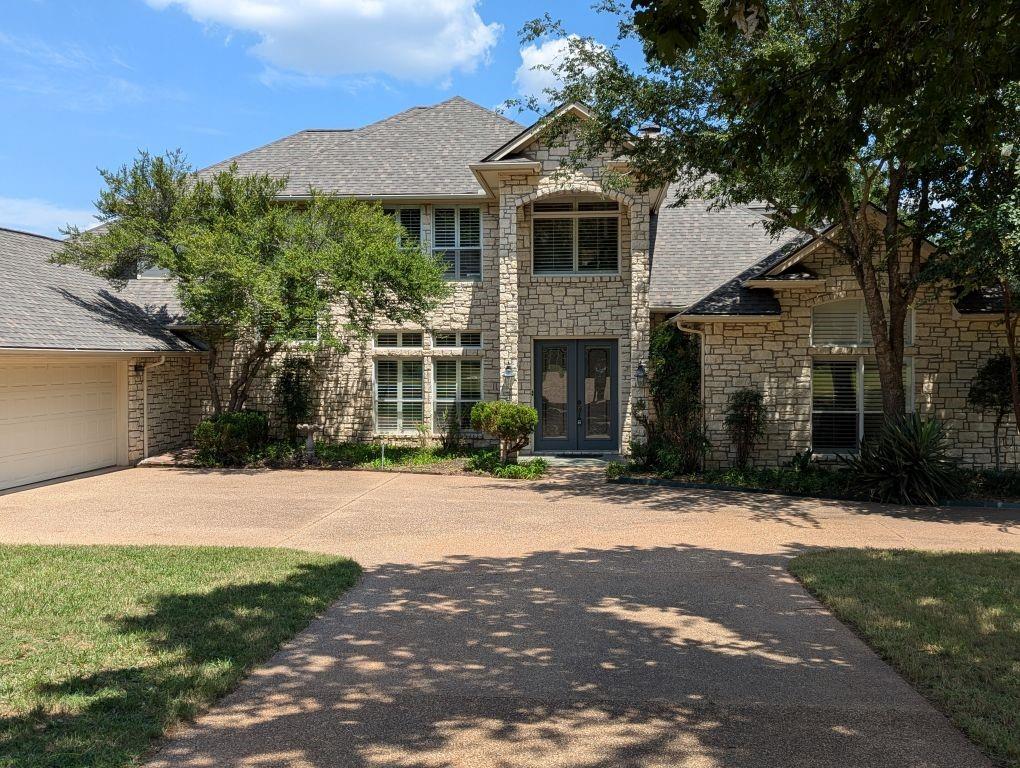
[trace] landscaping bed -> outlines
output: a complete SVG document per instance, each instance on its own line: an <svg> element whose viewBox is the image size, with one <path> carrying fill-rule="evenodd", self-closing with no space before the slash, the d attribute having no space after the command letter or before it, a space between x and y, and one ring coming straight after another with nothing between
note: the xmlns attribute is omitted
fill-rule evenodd
<svg viewBox="0 0 1020 768"><path fill-rule="evenodd" d="M899 550L830 550L800 555L790 563L790 571L819 599L940 710L993 760L1004 766L1020 767L1020 553L939 553Z"/></svg>
<svg viewBox="0 0 1020 768"><path fill-rule="evenodd" d="M246 456L243 462L226 465L203 457L196 448L189 446L142 462L147 466L266 468L279 469L315 468L330 470L350 469L452 475L468 472L509 479L535 479L544 475L548 466L543 458L521 459L516 463L501 463L494 449L473 449L445 450L439 447L401 446L386 446L384 454L379 444L351 442L339 443L316 441L315 457L310 460L306 457L304 444L281 442L272 443Z"/></svg>
<svg viewBox="0 0 1020 768"><path fill-rule="evenodd" d="M0 546L0 704L0 765L27 768L115 768L138 764L158 737L180 720L190 718L234 687L248 669L269 657L358 580L360 568L351 560L284 549L72 546Z"/></svg>
<svg viewBox="0 0 1020 768"><path fill-rule="evenodd" d="M607 478L612 482L654 483L659 481L684 487L777 493L787 495L827 499L862 501L871 501L867 494L855 492L853 475L850 470L838 466L830 468L815 466L808 469L789 467L704 470L700 472L674 475L654 472L634 464L612 463L607 468ZM1014 470L1003 472L976 470L959 470L956 499L994 506L998 503L1010 505L1020 503L1020 472Z"/></svg>

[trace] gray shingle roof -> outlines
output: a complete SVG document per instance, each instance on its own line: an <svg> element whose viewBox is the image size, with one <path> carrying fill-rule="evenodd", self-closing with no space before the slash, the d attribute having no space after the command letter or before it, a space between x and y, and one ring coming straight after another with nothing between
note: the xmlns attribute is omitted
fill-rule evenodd
<svg viewBox="0 0 1020 768"><path fill-rule="evenodd" d="M739 207L709 210L710 201L692 200L683 206L661 208L654 223L649 302L653 308L682 309L698 302L730 282L734 277L759 264L796 235L788 231L775 240L761 227L762 215L760 211ZM672 188L667 192L666 201L673 200L674 194ZM771 295L767 289L743 289L756 291ZM746 298L765 298L757 293Z"/></svg>
<svg viewBox="0 0 1020 768"><path fill-rule="evenodd" d="M202 171L202 175L225 169L234 161L242 173L261 173L290 177L284 195L306 195L311 187L334 194L366 196L417 195L424 197L448 195L479 195L484 194L469 166L520 132L524 126L458 96L431 107L416 107L359 129L351 130L306 130L216 164Z"/></svg>
<svg viewBox="0 0 1020 768"><path fill-rule="evenodd" d="M4 278L0 286L0 348L76 349L81 350L165 352L195 351L195 346L160 325L160 321L146 312L129 290L119 293L103 280L74 267L51 264L48 259L60 246L60 241L37 235L0 228L0 265Z"/></svg>

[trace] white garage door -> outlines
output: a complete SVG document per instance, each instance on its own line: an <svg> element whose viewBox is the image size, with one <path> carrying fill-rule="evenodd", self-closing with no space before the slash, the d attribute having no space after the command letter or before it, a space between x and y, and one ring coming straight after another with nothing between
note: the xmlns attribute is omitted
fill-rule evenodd
<svg viewBox="0 0 1020 768"><path fill-rule="evenodd" d="M0 489L114 465L118 459L117 363L64 361L58 359L9 361L0 359Z"/></svg>

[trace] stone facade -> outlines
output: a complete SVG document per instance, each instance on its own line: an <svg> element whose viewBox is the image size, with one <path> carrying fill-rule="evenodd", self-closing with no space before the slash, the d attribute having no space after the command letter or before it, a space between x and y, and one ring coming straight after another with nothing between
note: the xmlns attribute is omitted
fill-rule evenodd
<svg viewBox="0 0 1020 768"><path fill-rule="evenodd" d="M812 402L811 391L813 358L869 356L869 349L811 346L812 308L829 302L862 296L850 269L829 246L821 245L804 260L804 265L825 280L823 287L786 286L775 291L782 305L782 316L770 321L726 321L684 324L704 332L703 356L705 417L707 434L712 446L707 462L708 467L730 466L736 457L722 421L729 396L737 389L755 387L763 391L769 415L766 434L754 460L757 465L777 466L811 445ZM915 306L913 344L906 348L905 356L914 360L913 396L917 412L939 418L947 426L953 451L964 463L986 467L993 464L992 418L968 408L965 399L979 365L1002 348L1004 339L1000 320L959 316L953 309L947 291L929 287L918 296ZM1003 461L1015 464L1020 453L1015 429L1009 426Z"/></svg>
<svg viewBox="0 0 1020 768"><path fill-rule="evenodd" d="M624 451L639 427L632 419L633 401L642 395L632 390L632 366L646 358L649 318L647 305L650 195L629 190L621 192L603 190L601 183L605 157L584 169L565 174L559 166L571 147L547 147L537 141L523 152L541 163L540 173L501 173L496 201L478 202L482 215L482 275L480 280L452 280L452 294L429 318L425 328L404 328L424 332L422 349L375 349L372 340L354 340L347 355L326 351L315 354L314 422L322 425L325 437L335 440L384 439L391 443L419 439L416 431L401 435L376 433L374 421L374 364L380 358L411 358L423 361L425 425L430 436L438 437L443 425L434 424L434 361L441 357L481 358L484 399L507 398L530 404L534 402L532 350L537 339L610 338L619 341L619 447ZM620 203L620 269L615 274L538 276L531 269L531 202L552 195L597 195ZM482 333L483 345L480 350L433 347L433 332L474 331ZM271 365L252 390L249 407L274 412L275 367ZM400 203L422 207L423 240L431 242L434 208L449 205L425 199ZM229 382L234 356L225 349L220 361L223 380ZM211 411L200 385L197 415ZM502 383L502 372L508 365L515 374L509 388ZM376 331L397 330L382 321Z"/></svg>
<svg viewBox="0 0 1020 768"><path fill-rule="evenodd" d="M203 391L205 360L196 356L167 356L160 364L160 356L132 358L128 364L128 461L133 464L145 457L145 401L148 400L148 453L153 455L179 447L188 442L199 419L199 393ZM148 390L146 394L144 366L148 366Z"/></svg>

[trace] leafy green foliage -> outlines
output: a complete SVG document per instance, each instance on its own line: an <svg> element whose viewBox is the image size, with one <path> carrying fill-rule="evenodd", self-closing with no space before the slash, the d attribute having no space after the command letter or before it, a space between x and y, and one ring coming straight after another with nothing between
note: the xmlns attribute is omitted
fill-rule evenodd
<svg viewBox="0 0 1020 768"><path fill-rule="evenodd" d="M853 487L856 492L870 499L888 502L937 505L944 500L954 498L959 488L960 473L948 453L948 440L943 425L935 419L924 419L916 413L887 422L876 439L864 441L858 454L842 459L853 475Z"/></svg>
<svg viewBox="0 0 1020 768"><path fill-rule="evenodd" d="M143 763L155 740L181 721L192 718L234 687L253 666L270 658L279 646L302 629L359 579L360 569L350 560L293 550L195 547L0 546L0 666L4 670L0 698L0 765L24 768L122 768Z"/></svg>
<svg viewBox="0 0 1020 768"><path fill-rule="evenodd" d="M197 425L193 435L200 462L205 464L227 466L240 466L246 464L252 455L257 454L268 442L269 433L268 420L265 414L257 411L244 410L233 412L226 412L204 420Z"/></svg>
<svg viewBox="0 0 1020 768"><path fill-rule="evenodd" d="M700 394L700 344L697 336L681 332L673 323L663 323L653 330L650 338L648 387L652 413L640 407L634 417L645 427L648 442L631 444L632 460L649 468L676 474L692 471L698 467L708 445L704 432Z"/></svg>
<svg viewBox="0 0 1020 768"><path fill-rule="evenodd" d="M538 413L533 407L518 403L498 400L477 402L472 408L471 419L472 428L498 439L500 446L499 459L505 463L526 445L538 423Z"/></svg>
<svg viewBox="0 0 1020 768"><path fill-rule="evenodd" d="M968 392L967 403L973 408L991 413L994 419L993 438L996 471L1001 469L1001 440L1000 435L1002 422L1013 407L1011 376L1011 361L1007 354L1001 353L987 359L978 370Z"/></svg>
<svg viewBox="0 0 1020 768"><path fill-rule="evenodd" d="M282 363L275 387L276 400L282 412L289 440L293 443L297 440L297 425L306 421L311 414L311 389L312 363L308 358L289 355Z"/></svg>
<svg viewBox="0 0 1020 768"><path fill-rule="evenodd" d="M188 320L212 346L206 371L215 412L243 409L251 385L268 361L288 343L346 351L350 337L365 337L380 317L396 322L421 321L449 291L440 261L424 249L400 247L401 227L377 205L325 195L309 189L309 199L298 206L278 201L287 180L263 175L240 175L235 166L211 176L196 176L180 152L154 157L143 152L132 165L101 173L106 185L96 205L105 226L98 231L67 230L69 237L54 259L60 263L71 263L117 282L133 275L137 266L165 268L171 276ZM226 346L234 357L231 382L221 382L217 356Z"/></svg>
<svg viewBox="0 0 1020 768"><path fill-rule="evenodd" d="M549 465L544 459L537 457L522 461L508 461L500 457L499 453L494 450L484 450L476 453L467 461L466 468L470 471L480 472L504 479L536 479L544 475Z"/></svg>
<svg viewBox="0 0 1020 768"><path fill-rule="evenodd" d="M874 550L832 550L802 554L789 563L791 572L842 621L847 624L999 765L1020 766L1020 730L1016 726L1016 714L1020 709L1020 681L1017 673L1017 649L1020 645L1020 554L1008 552L956 553Z"/></svg>
<svg viewBox="0 0 1020 768"><path fill-rule="evenodd" d="M763 397L760 390L749 388L734 391L728 399L724 419L724 423L736 449L736 463L738 468L746 468L758 442L765 434L766 414Z"/></svg>
<svg viewBox="0 0 1020 768"><path fill-rule="evenodd" d="M444 451L457 452L461 450L464 442L461 425L461 418L458 409L454 408L450 408L447 414L447 418L441 436L441 446Z"/></svg>
<svg viewBox="0 0 1020 768"><path fill-rule="evenodd" d="M613 2L604 5L621 15L621 35L644 44L649 60L637 71L618 56L619 46L606 47L546 19L526 26L525 40L555 35L566 40L566 57L554 70L560 83L545 97L552 103L579 102L589 106L591 121L567 116L549 121L545 136L553 143L570 131L579 139L571 159L581 164L607 152L627 158L631 171L610 182L645 189L674 182L679 202L711 199L718 207L766 202L770 210L762 225L774 235L791 228L821 239L848 263L866 302L887 416L904 413L906 400L902 374L904 327L923 277L921 269L929 244L944 235L953 207L946 204L984 158L1000 152L998 137L1009 110L1004 91L1020 72L1020 19L1011 0L774 0L697 3L686 0L634 0L632 12ZM649 122L663 128L655 139L634 141L633 130ZM712 7L725 11L709 22ZM748 13L769 23L751 24ZM732 34L732 26L745 27L745 34Z"/></svg>

